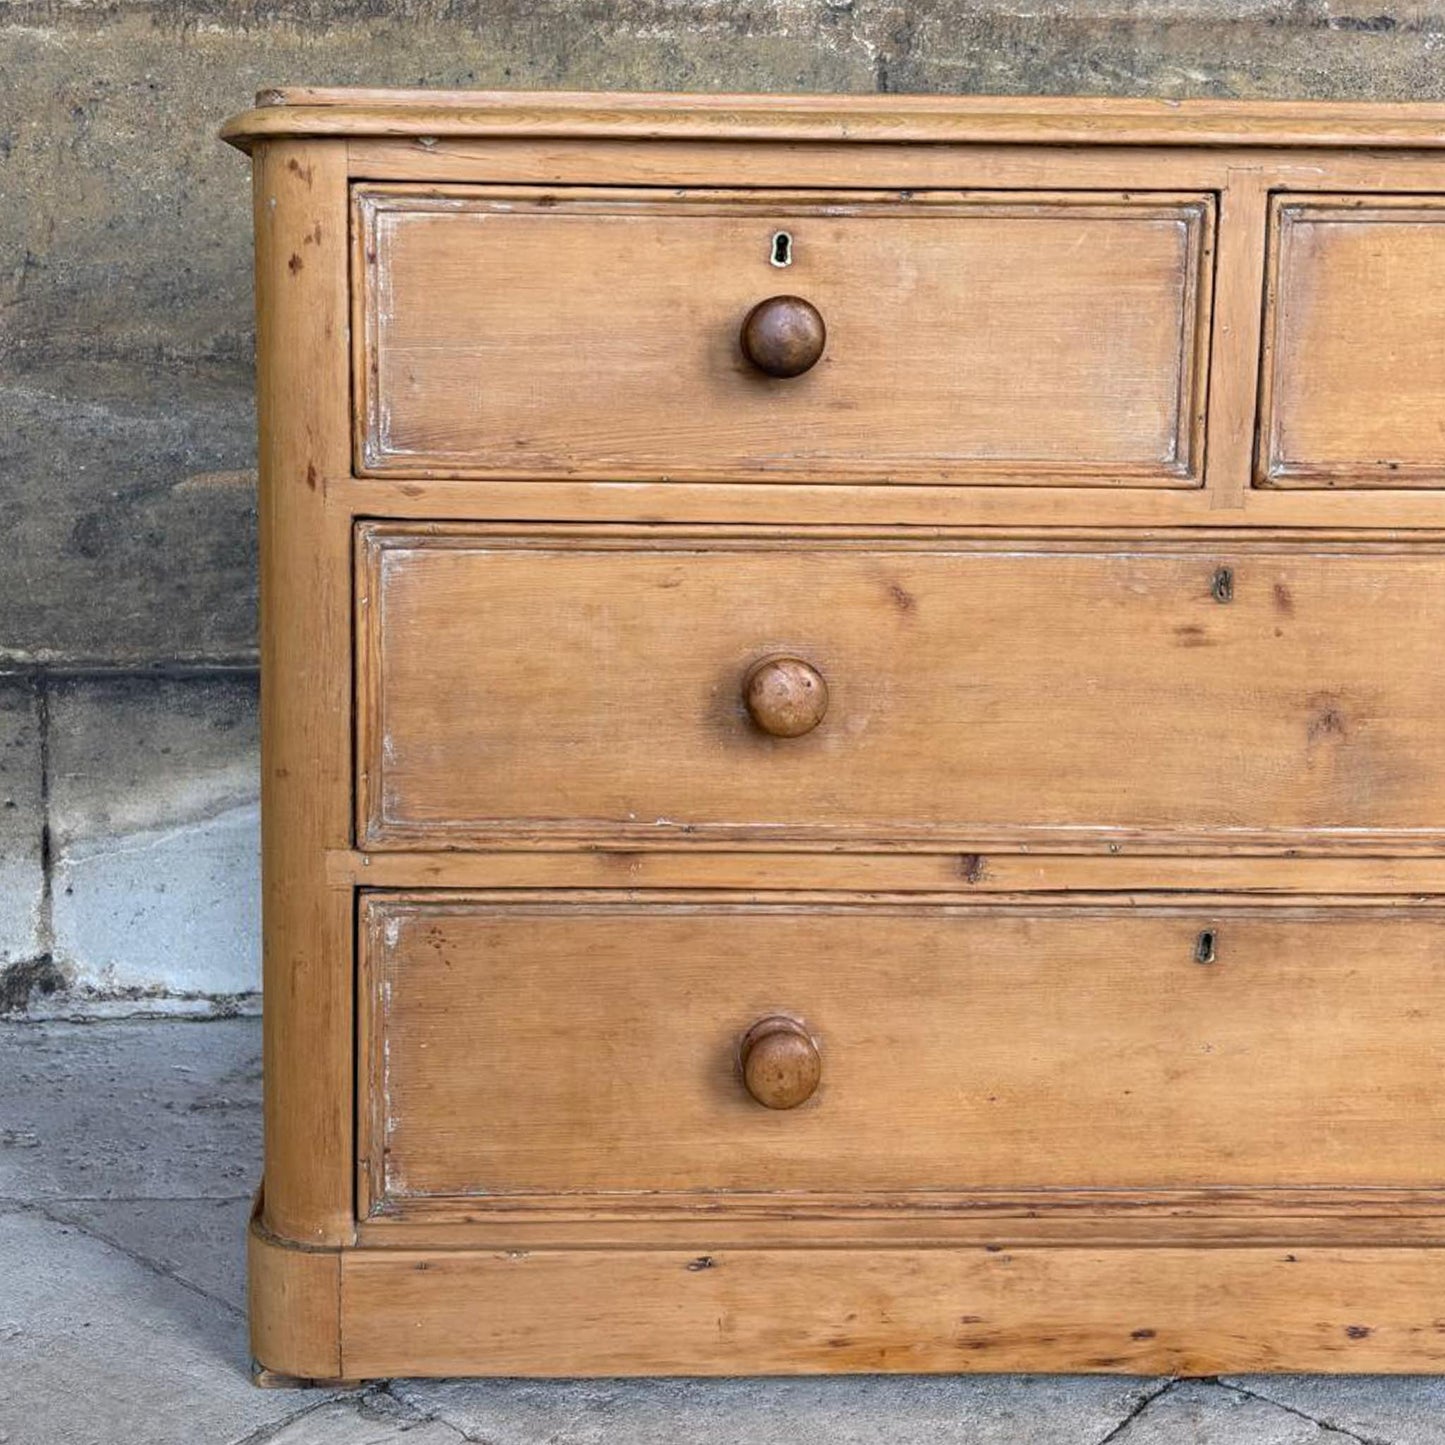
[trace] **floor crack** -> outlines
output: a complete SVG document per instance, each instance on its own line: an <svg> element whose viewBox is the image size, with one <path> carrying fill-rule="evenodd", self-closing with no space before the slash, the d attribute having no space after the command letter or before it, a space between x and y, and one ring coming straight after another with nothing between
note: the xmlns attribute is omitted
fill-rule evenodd
<svg viewBox="0 0 1445 1445"><path fill-rule="evenodd" d="M359 1397L358 1407L365 1416L369 1411L374 1418L401 1422L405 1431L428 1424L441 1426L453 1432L459 1441L475 1445L474 1438L438 1412L414 1405L395 1394L390 1380L383 1380L370 1387Z"/></svg>
<svg viewBox="0 0 1445 1445"><path fill-rule="evenodd" d="M75 1229L115 1250L155 1275L178 1284L198 1296L236 1316L245 1317L244 1309L190 1281L171 1269L139 1253L131 1247L84 1221L55 1211L51 1206L64 1203L58 1200L42 1201L28 1201L28 1207L58 1226Z"/></svg>
<svg viewBox="0 0 1445 1445"><path fill-rule="evenodd" d="M456 1434L458 1441L468 1445L492 1445L488 1437L474 1435L446 1416L439 1407L434 1409L414 1404L394 1391L395 1380L383 1380L370 1389L362 1399L368 1399L377 1394L392 1402L398 1411L406 1412L408 1419L416 1424L435 1424L443 1426Z"/></svg>
<svg viewBox="0 0 1445 1445"><path fill-rule="evenodd" d="M1107 1445L1118 1438L1126 1428L1134 1422L1148 1407L1161 1398L1179 1383L1178 1378L1172 1377L1165 1380L1140 1398L1125 1416L1098 1441L1095 1445Z"/></svg>
<svg viewBox="0 0 1445 1445"><path fill-rule="evenodd" d="M1323 1428L1345 1436L1361 1445L1393 1445L1385 1436L1362 1435L1346 1426L1326 1419L1313 1416L1303 1410L1232 1382L1220 1386L1251 1399L1259 1401Z"/></svg>
<svg viewBox="0 0 1445 1445"><path fill-rule="evenodd" d="M335 1397L330 1396L319 1401L311 1402L296 1411L277 1420L265 1424L247 1434L232 1441L229 1445L266 1445L266 1442L274 1440L279 1434L301 1419L322 1410L334 1402Z"/></svg>

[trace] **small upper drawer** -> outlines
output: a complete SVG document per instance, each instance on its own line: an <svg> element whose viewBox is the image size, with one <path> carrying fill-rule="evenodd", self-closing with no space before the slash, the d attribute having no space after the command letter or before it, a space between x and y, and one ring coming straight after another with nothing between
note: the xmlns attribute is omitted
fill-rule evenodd
<svg viewBox="0 0 1445 1445"><path fill-rule="evenodd" d="M1213 223L1213 200L1200 195L864 193L817 199L765 194L364 187L355 191L357 464L363 473L725 480L808 479L1191 487L1200 482ZM801 297L764 313L749 356L742 327L760 301ZM800 375L770 375L814 360Z"/></svg>
<svg viewBox="0 0 1445 1445"><path fill-rule="evenodd" d="M932 842L965 847L985 840L1132 847L1148 838L1227 849L1262 842L1309 849L1428 842L1445 830L1445 734L1439 652L1445 629L1445 557L1426 543L1409 552L1343 545L1194 547L812 539L798 534L752 541L683 531L561 529L521 538L483 527L364 524L358 542L360 837L364 846L462 847L494 841Z"/></svg>
<svg viewBox="0 0 1445 1445"><path fill-rule="evenodd" d="M1261 486L1323 487L1445 487L1445 199L1434 197L1293 196L1276 198L1273 208L1263 376L1261 440L1256 479Z"/></svg>

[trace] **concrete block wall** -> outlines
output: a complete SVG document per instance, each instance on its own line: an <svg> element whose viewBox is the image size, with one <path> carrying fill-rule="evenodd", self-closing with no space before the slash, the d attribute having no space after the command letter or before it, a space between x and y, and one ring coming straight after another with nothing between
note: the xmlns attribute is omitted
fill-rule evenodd
<svg viewBox="0 0 1445 1445"><path fill-rule="evenodd" d="M0 1011L77 1013L243 1007L257 984L255 779L255 526L249 187L246 163L215 140L216 125L261 87L282 83L629 89L898 91L1445 99L1445 0L612 0L0 0L0 835Z"/></svg>
<svg viewBox="0 0 1445 1445"><path fill-rule="evenodd" d="M212 1014L254 1008L259 986L259 840L256 676L252 670L202 669L177 673L65 674L47 670L0 679L0 1013L68 1016L144 1012Z"/></svg>

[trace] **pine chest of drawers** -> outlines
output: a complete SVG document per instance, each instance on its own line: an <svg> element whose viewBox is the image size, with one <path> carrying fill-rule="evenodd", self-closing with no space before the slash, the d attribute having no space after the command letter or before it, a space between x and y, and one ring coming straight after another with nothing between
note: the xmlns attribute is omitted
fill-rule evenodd
<svg viewBox="0 0 1445 1445"><path fill-rule="evenodd" d="M1445 1366L1445 108L1082 101L485 95L291 90L271 93L226 131L255 161L263 558L266 1160L251 1242L253 1345L263 1378L911 1370L1436 1371Z"/></svg>

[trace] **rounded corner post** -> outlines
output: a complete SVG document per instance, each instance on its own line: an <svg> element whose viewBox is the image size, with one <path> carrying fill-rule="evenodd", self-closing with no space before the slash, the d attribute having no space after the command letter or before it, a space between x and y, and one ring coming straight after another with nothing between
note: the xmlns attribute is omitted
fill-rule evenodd
<svg viewBox="0 0 1445 1445"><path fill-rule="evenodd" d="M266 1388L299 1388L312 1383L338 1381L342 1378L340 1316L340 1249L305 1249L276 1238L256 1216L251 1221L248 1234L248 1299L253 1383Z"/></svg>
<svg viewBox="0 0 1445 1445"><path fill-rule="evenodd" d="M256 238L257 382L260 474L263 954L265 1114L264 1226L275 1237L314 1247L347 1243L354 1234L352 1057L353 955L351 895L327 881L326 852L349 847L351 779L350 517L327 504L327 479L350 471L348 149L340 140L258 142L253 155Z"/></svg>

